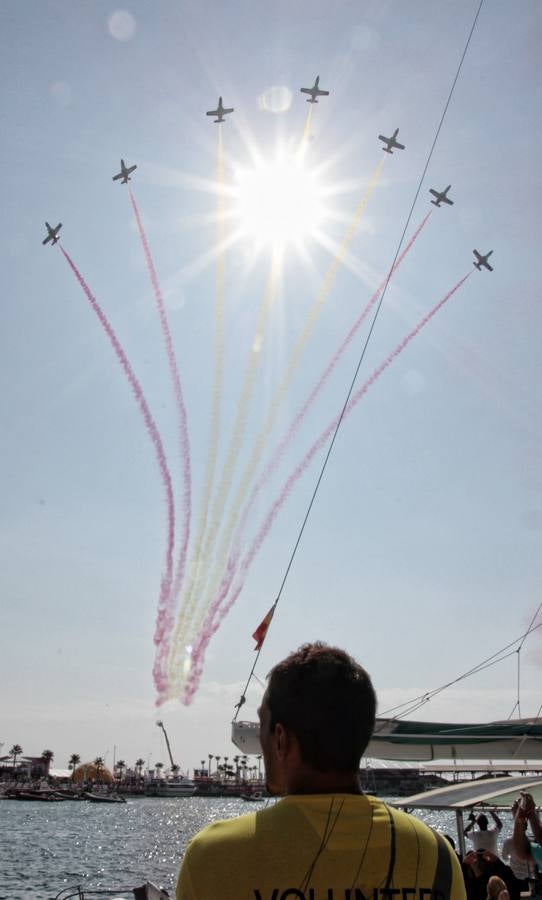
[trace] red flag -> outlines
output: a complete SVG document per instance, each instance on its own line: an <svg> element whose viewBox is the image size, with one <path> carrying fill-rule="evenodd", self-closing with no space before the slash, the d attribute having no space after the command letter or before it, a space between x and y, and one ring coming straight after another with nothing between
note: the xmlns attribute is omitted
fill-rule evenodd
<svg viewBox="0 0 542 900"><path fill-rule="evenodd" d="M255 631L252 636L256 643L254 650L257 651L261 649L274 613L275 605L273 605Z"/></svg>

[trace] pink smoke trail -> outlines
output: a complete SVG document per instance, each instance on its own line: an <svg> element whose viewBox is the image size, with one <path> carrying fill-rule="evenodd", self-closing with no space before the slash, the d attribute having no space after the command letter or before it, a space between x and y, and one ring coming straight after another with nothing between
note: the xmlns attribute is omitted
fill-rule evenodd
<svg viewBox="0 0 542 900"><path fill-rule="evenodd" d="M167 674L167 663L169 652L169 640L174 621L175 601L180 592L184 576L190 533L191 511L191 465L187 415L176 357L162 294L149 244L135 197L130 187L129 194L154 294L165 345L174 392L178 423L178 438L182 468L184 519L181 537L179 556L172 590L169 597L160 599L155 628L154 643L157 648L153 672L155 685L159 693L157 703L164 699L169 680Z"/></svg>
<svg viewBox="0 0 542 900"><path fill-rule="evenodd" d="M202 673L206 649L212 637L235 602L241 591L249 568L267 536L280 510L296 483L305 472L319 450L323 448L336 429L340 419L339 414L329 424L314 443L286 481L280 493L274 502L241 565L240 579L227 603L222 606L228 594L229 586L227 577L223 580L221 590L210 608L192 653L192 669L184 692L183 703L190 704L197 689ZM343 420L348 416L374 383L457 291L472 274L472 269L426 314L374 371L367 381L353 394L344 411ZM238 560L231 560L227 570L229 574Z"/></svg>
<svg viewBox="0 0 542 900"><path fill-rule="evenodd" d="M253 488L251 494L242 514L236 533L230 560L233 560L233 565L228 565L227 574L221 581L217 598L211 609L219 607L225 598L236 573L236 566L239 556L242 537L249 515L262 488L275 471L292 439L302 423L309 409L315 400L342 356L350 344L379 298L384 288L404 260L431 216L432 209L423 218L395 263L388 276L386 276L373 294L337 349L304 403L295 416L289 428L274 451L266 467ZM194 664L194 655L191 662Z"/></svg>
<svg viewBox="0 0 542 900"><path fill-rule="evenodd" d="M388 275L381 282L335 352L303 405L298 411L289 428L276 448L264 471L254 486L247 504L242 515L235 542L238 547L246 522L261 489L275 471L287 448L304 420L305 416L329 378L344 353L351 343L359 329L378 300L382 292L393 276L409 252L431 216L432 209L424 217L416 229Z"/></svg>
<svg viewBox="0 0 542 900"><path fill-rule="evenodd" d="M78 281L109 339L127 378L133 393L139 406L149 435L154 447L166 495L168 529L166 554L165 573L162 577L160 592L160 607L166 607L171 593L173 573L173 558L175 531L175 514L172 482L161 437L146 400L141 386L123 349L110 323L98 302L67 252L61 245L61 250Z"/></svg>

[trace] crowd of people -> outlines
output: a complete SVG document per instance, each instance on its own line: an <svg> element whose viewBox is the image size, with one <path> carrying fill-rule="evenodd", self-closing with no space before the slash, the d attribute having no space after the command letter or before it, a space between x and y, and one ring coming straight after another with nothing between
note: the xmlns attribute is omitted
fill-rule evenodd
<svg viewBox="0 0 542 900"><path fill-rule="evenodd" d="M532 796L523 791L512 807L514 826L512 837L504 841L500 854L498 848L498 837L503 825L495 811L489 810L495 824L491 828L487 817L483 812L476 816L471 812L464 834L473 846L460 861L463 872L468 900L519 900L521 894L528 893L542 897L542 828ZM528 835L528 825L531 830Z"/></svg>

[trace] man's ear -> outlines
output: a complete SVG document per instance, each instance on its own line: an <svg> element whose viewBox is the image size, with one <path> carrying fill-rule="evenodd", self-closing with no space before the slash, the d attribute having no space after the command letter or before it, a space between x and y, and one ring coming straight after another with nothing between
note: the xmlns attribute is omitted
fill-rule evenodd
<svg viewBox="0 0 542 900"><path fill-rule="evenodd" d="M299 746L296 734L280 723L276 723L274 734L275 742L275 751L279 760L284 761L294 753L299 754Z"/></svg>
<svg viewBox="0 0 542 900"><path fill-rule="evenodd" d="M290 742L288 732L280 722L275 725L274 733L276 756L282 761L287 755Z"/></svg>

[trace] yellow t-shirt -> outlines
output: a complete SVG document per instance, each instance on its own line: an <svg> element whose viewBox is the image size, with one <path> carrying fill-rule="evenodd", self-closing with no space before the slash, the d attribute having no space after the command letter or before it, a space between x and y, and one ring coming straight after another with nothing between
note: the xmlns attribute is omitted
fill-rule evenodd
<svg viewBox="0 0 542 900"><path fill-rule="evenodd" d="M176 900L466 900L464 882L457 858L448 842L414 817L393 809L374 797L348 794L321 795L289 795L276 804L257 812L206 826L188 845L177 883Z"/></svg>

